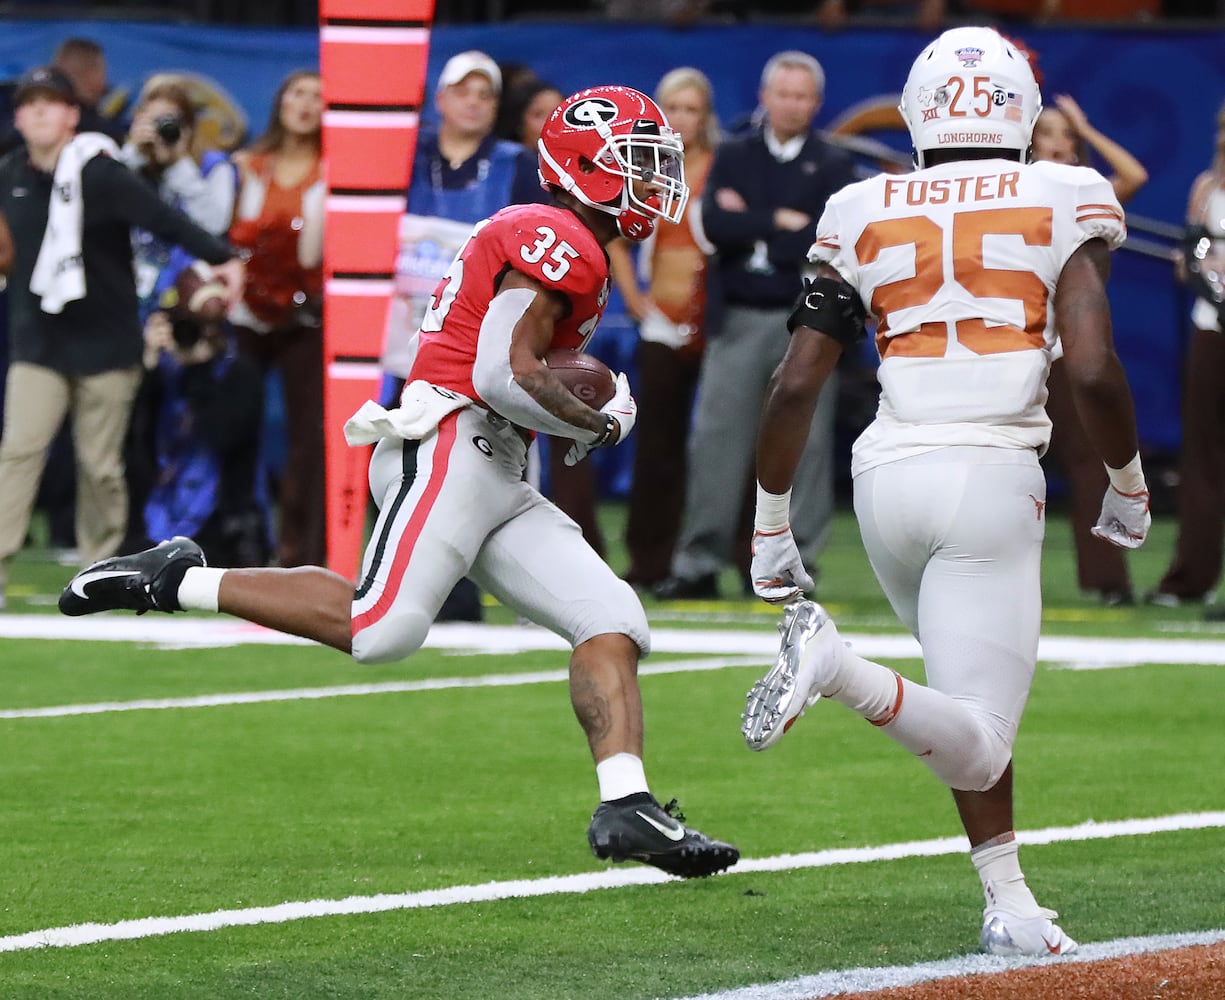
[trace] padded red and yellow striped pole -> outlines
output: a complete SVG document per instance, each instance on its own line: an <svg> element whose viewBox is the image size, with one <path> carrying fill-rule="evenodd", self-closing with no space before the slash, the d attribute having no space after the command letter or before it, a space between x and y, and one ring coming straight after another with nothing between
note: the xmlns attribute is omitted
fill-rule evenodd
<svg viewBox="0 0 1225 1000"><path fill-rule="evenodd" d="M324 251L324 406L327 556L330 569L355 579L365 524L369 448L349 448L343 437L343 423L366 399L375 397L380 379L379 360L397 250L398 228L417 138L419 113L423 99L434 0L320 0L320 59L324 105L323 140L327 187Z"/></svg>

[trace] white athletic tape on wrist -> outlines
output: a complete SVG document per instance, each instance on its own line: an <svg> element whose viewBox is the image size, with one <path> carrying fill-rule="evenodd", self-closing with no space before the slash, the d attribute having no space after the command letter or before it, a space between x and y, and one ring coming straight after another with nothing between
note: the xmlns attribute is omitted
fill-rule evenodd
<svg viewBox="0 0 1225 1000"><path fill-rule="evenodd" d="M775 494L767 491L757 483L754 530L764 534L771 534L786 530L789 526L789 511L792 492L790 488L783 494Z"/></svg>
<svg viewBox="0 0 1225 1000"><path fill-rule="evenodd" d="M1115 469L1105 465L1111 486L1118 492L1127 496L1133 496L1147 491L1146 484L1139 453L1121 469Z"/></svg>

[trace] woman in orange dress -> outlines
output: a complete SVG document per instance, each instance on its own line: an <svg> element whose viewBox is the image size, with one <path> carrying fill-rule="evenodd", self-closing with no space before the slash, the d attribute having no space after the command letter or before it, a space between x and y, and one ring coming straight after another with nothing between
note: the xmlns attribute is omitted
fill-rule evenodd
<svg viewBox="0 0 1225 1000"><path fill-rule="evenodd" d="M276 558L280 566L326 565L323 442L322 232L324 205L321 153L321 98L319 74L300 70L283 80L274 98L269 126L253 146L234 155L240 178L235 219L230 231L231 243L250 252L244 298L231 312L241 352L256 359L265 369L278 368L282 379L287 423L287 451L278 491L280 510Z"/></svg>
<svg viewBox="0 0 1225 1000"><path fill-rule="evenodd" d="M704 341L706 260L709 249L700 226L701 196L719 134L710 80L697 69L685 67L672 70L661 79L654 96L673 127L681 134L685 148L685 176L691 192L685 220L677 226L660 226L639 252L638 270L645 284L640 286L627 246L620 240L609 248L613 278L641 335L637 350L638 373L633 388L639 406L626 535L630 563L624 578L635 586L647 588L669 576L685 499L687 442Z"/></svg>

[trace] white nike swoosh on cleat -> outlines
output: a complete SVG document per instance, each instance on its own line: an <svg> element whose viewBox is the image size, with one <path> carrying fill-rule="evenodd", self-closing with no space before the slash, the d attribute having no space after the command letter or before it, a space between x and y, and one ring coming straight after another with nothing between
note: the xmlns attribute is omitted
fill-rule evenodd
<svg viewBox="0 0 1225 1000"><path fill-rule="evenodd" d="M95 571L84 573L74 578L70 584L72 592L84 599L89 599L83 588L90 584L102 580L122 577L139 576L139 572L131 571Z"/></svg>
<svg viewBox="0 0 1225 1000"><path fill-rule="evenodd" d="M683 826L678 825L675 829L667 827L645 814L638 810L635 811L637 815L656 829L670 840L678 842L684 839L686 832Z"/></svg>

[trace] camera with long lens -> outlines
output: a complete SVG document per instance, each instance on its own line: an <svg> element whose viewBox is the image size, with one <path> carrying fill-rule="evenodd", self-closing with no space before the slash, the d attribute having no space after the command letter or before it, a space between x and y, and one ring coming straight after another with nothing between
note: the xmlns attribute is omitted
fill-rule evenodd
<svg viewBox="0 0 1225 1000"><path fill-rule="evenodd" d="M166 113L155 117L154 122L154 129L158 136L168 145L172 146L179 142L182 135L182 123L180 117L173 113Z"/></svg>
<svg viewBox="0 0 1225 1000"><path fill-rule="evenodd" d="M177 348L184 350L188 350L195 346L201 339L204 333L204 329L200 322L194 319L183 317L172 320L172 338Z"/></svg>

